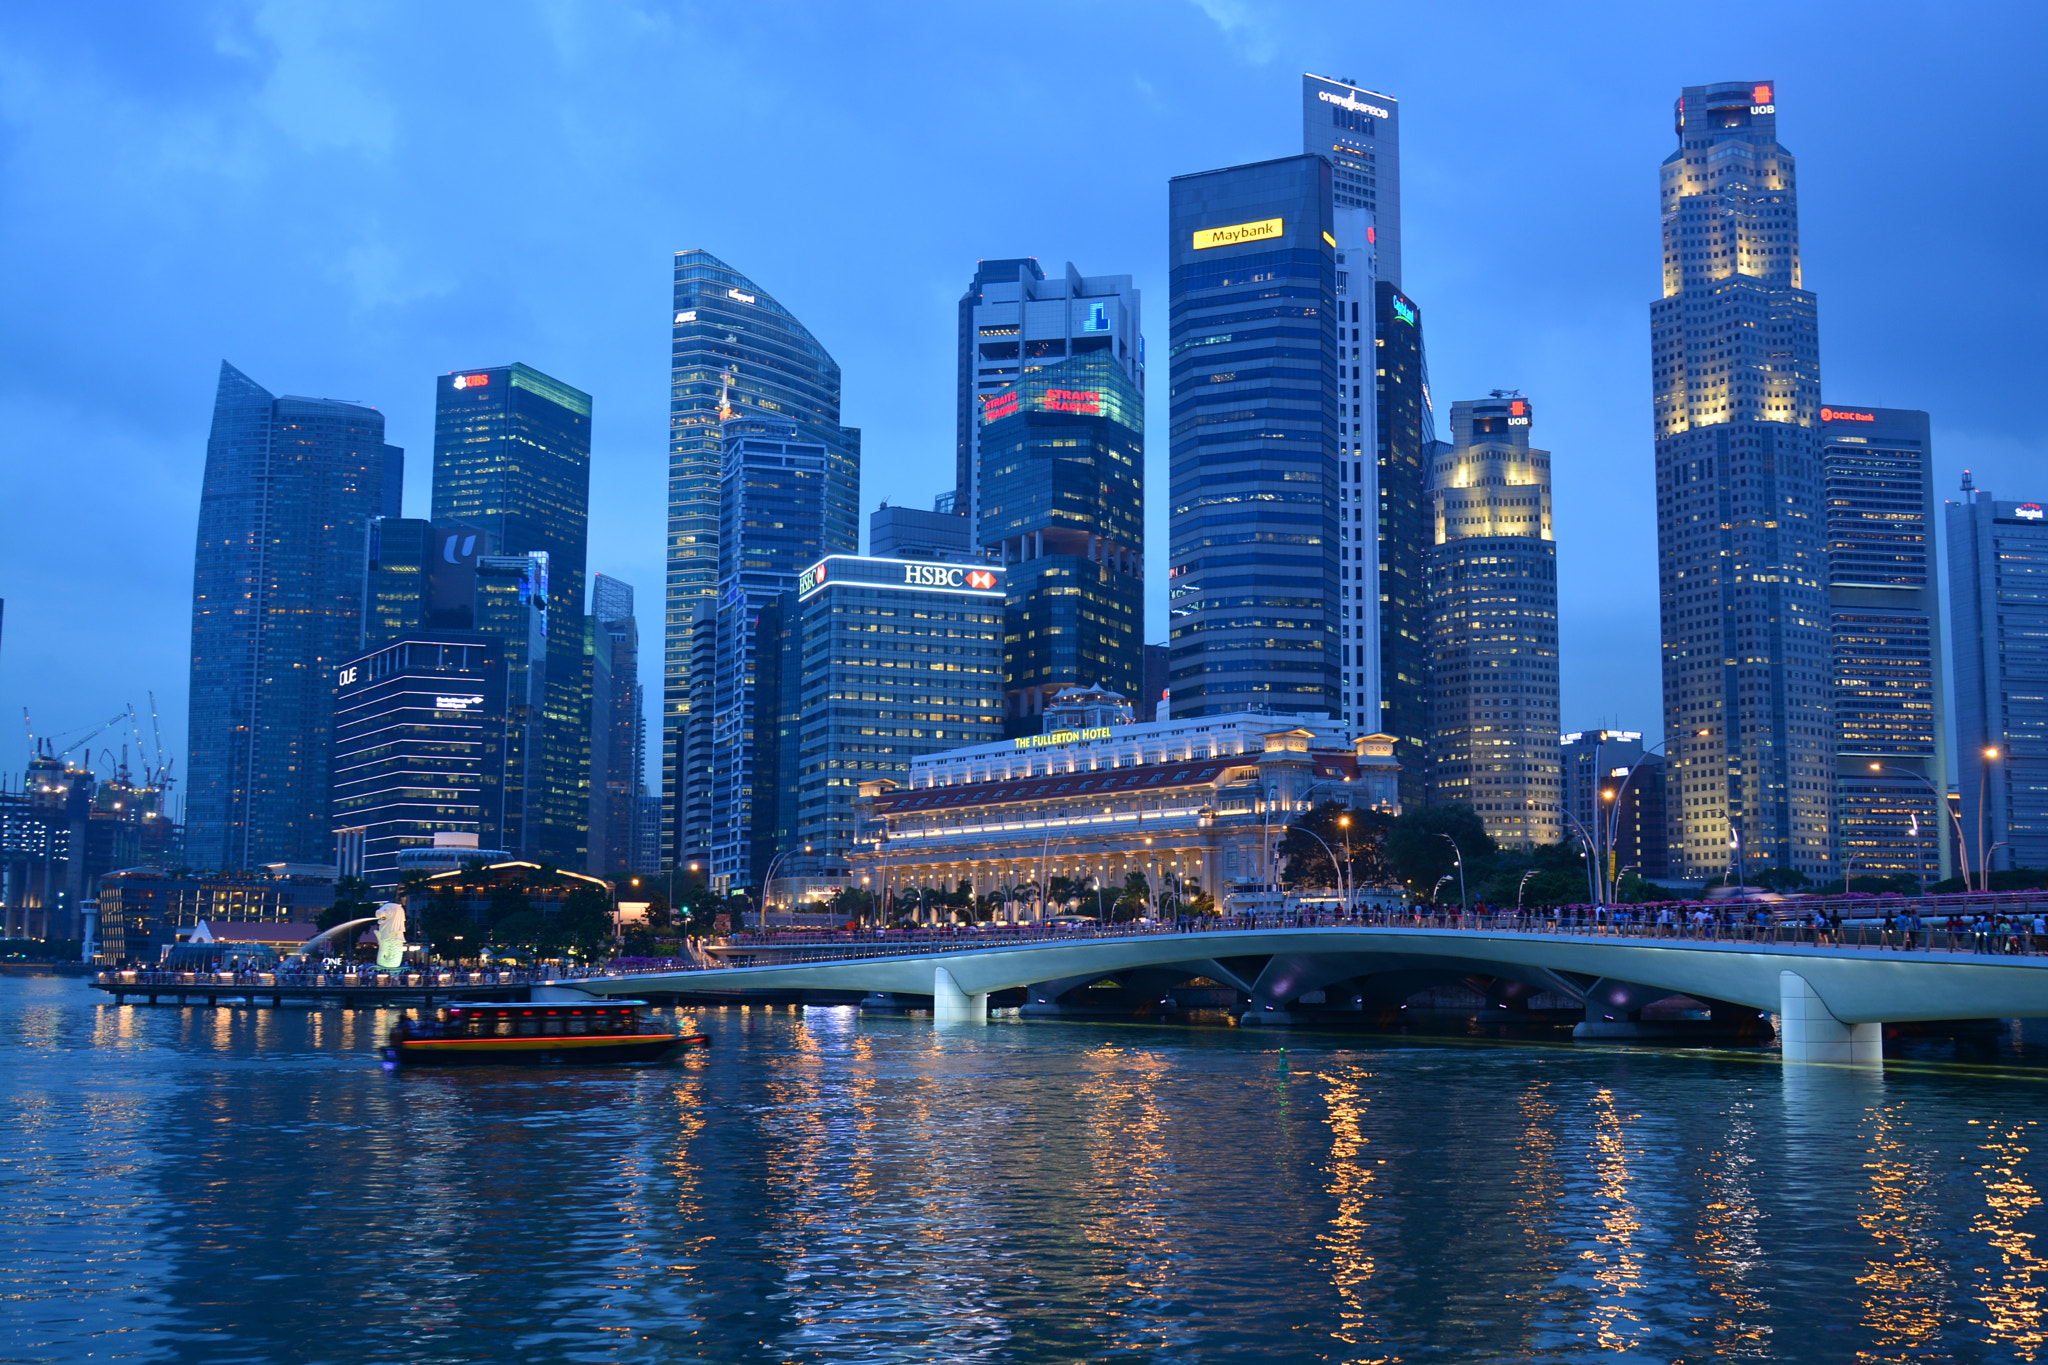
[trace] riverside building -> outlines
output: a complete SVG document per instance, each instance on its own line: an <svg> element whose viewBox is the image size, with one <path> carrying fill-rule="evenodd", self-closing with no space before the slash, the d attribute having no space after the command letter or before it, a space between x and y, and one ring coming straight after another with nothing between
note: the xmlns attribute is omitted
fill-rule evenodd
<svg viewBox="0 0 2048 1365"><path fill-rule="evenodd" d="M356 835L360 875L376 888L396 887L403 874L401 859L405 851L434 848L437 835L463 835L471 847L499 848L502 835L506 679L498 643L471 632L426 632L387 643L346 661L335 674L335 724L333 758L333 819L338 831Z"/></svg>
<svg viewBox="0 0 2048 1365"><path fill-rule="evenodd" d="M1820 440L1820 388L1816 299L1801 284L1794 157L1777 141L1777 107L1770 81L1685 87L1675 109L1678 146L1662 163L1663 297L1651 306L1665 731L1672 736L1669 764L1674 875L1689 880L1784 867L1823 881L1834 878L1832 818L1837 763Z"/></svg>
<svg viewBox="0 0 2048 1365"><path fill-rule="evenodd" d="M1316 803L1335 799L1355 808L1398 810L1398 781L1391 743L1384 735L1348 739L1341 722L1251 711L1132 724L1127 700L1098 689L1080 689L1048 709L1046 733L913 758L907 781L863 783L853 864L856 878L882 894L922 886L949 890L966 881L978 896L999 895L1009 918L1040 918L1045 907L1028 892L1054 877L1089 878L1106 887L1120 886L1131 871L1143 873L1154 898L1169 887L1187 895L1206 890L1225 911L1270 895L1280 871L1273 852L1289 820Z"/></svg>
<svg viewBox="0 0 2048 1365"><path fill-rule="evenodd" d="M1468 803L1477 811L1491 838L1505 846L1527 848L1563 839L1566 794L1559 742L1557 599L1549 453L1529 445L1534 408L1521 394L1497 391L1487 399L1456 402L1452 409L1453 444L1432 466L1435 539L1427 562L1432 712L1429 783L1432 804Z"/></svg>
<svg viewBox="0 0 2048 1365"><path fill-rule="evenodd" d="M795 593L802 571L830 553L854 553L858 546L858 467L825 442L807 440L797 423L735 414L726 420L719 545L721 566L709 716L691 716L690 725L708 727L710 799L709 876L721 893L757 887L778 844L777 823L788 823L793 775L779 770L784 748L776 733L795 722L784 689L785 630L790 628L783 596Z"/></svg>
<svg viewBox="0 0 2048 1365"><path fill-rule="evenodd" d="M384 415L358 403L273 395L223 361L207 448L192 581L189 761L185 782L186 858L197 869L242 871L276 862L317 863L333 859L329 814L333 674L361 645L363 539L373 517L397 514L395 469L402 470L403 451L386 444Z"/></svg>
<svg viewBox="0 0 2048 1365"><path fill-rule="evenodd" d="M640 803L646 795L644 780L645 734L644 696L639 679L639 641L632 585L600 573L593 578L590 609L585 618L585 650L591 661L592 723L590 741L590 839L586 871L593 875L617 880L645 870L639 846Z"/></svg>
<svg viewBox="0 0 2048 1365"><path fill-rule="evenodd" d="M997 566L836 555L824 558L800 575L794 596L792 653L781 665L794 682L796 724L784 741L792 754L780 765L795 802L794 838L782 846L792 853L791 873L844 880L852 870L856 798L863 783L885 779L906 782L913 763L931 754L989 743L1002 735L1005 571Z"/></svg>
<svg viewBox="0 0 2048 1365"><path fill-rule="evenodd" d="M1956 671L1955 718L1964 863L1972 870L2048 867L2048 698L2048 503L1996 499L1989 490L1975 488L1966 473L1961 500L1945 504L1952 632Z"/></svg>
<svg viewBox="0 0 2048 1365"><path fill-rule="evenodd" d="M591 402L588 394L523 364L443 374L437 381L432 519L438 525L458 524L489 532L497 556L544 556L546 666L534 722L530 779L526 782L522 845L522 855L557 865L582 866L587 856L590 700L583 627L588 520Z"/></svg>
<svg viewBox="0 0 2048 1365"><path fill-rule="evenodd" d="M976 419L972 433L971 502L977 545L1007 569L1005 726L1011 735L1037 732L1049 698L1067 687L1099 683L1133 696L1142 685L1143 573L1144 356L1140 297L1129 276L1084 277L1070 263L1060 279L1037 278L1034 269L980 285L982 301L974 306Z"/></svg>
<svg viewBox="0 0 2048 1365"><path fill-rule="evenodd" d="M1305 718L1342 715L1338 499L1339 403L1335 227L1331 163L1312 154L1178 177L1169 183L1171 295L1170 694L1175 719L1221 715L1257 708Z"/></svg>
<svg viewBox="0 0 2048 1365"><path fill-rule="evenodd" d="M685 723L710 694L693 684L695 663L708 653L699 633L713 631L723 573L720 539L725 419L734 414L796 424L801 441L824 446L831 461L857 490L861 432L840 425L841 373L837 362L788 309L756 283L707 251L687 249L674 257L670 408L668 548L663 657L662 762L668 858L679 869L702 859L710 837L712 774L701 728L694 749Z"/></svg>
<svg viewBox="0 0 2048 1365"><path fill-rule="evenodd" d="M1935 503L1929 418L1925 412L1833 405L1820 409L1828 555L1836 737L1835 862L1845 878L1909 876L1925 886L1952 874L1939 792L1947 786L1947 708L1935 543Z"/></svg>

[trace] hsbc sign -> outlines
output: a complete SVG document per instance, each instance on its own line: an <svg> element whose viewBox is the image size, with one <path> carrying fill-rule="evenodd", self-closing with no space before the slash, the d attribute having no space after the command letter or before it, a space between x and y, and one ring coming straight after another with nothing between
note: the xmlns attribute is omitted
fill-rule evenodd
<svg viewBox="0 0 2048 1365"><path fill-rule="evenodd" d="M904 564L904 585L992 591L996 586L996 577L993 571L965 569L938 564Z"/></svg>

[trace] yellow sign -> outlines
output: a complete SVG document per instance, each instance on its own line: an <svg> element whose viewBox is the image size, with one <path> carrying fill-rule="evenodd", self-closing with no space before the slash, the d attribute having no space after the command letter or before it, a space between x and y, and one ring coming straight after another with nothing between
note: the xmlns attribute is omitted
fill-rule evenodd
<svg viewBox="0 0 2048 1365"><path fill-rule="evenodd" d="M1017 749L1038 748L1109 737L1112 732L1110 727L1092 727L1080 730L1061 730L1043 734L1016 738L1013 743Z"/></svg>
<svg viewBox="0 0 2048 1365"><path fill-rule="evenodd" d="M1198 230L1193 235L1193 249L1198 250L1279 238L1284 234L1283 219L1272 218L1258 221L1218 228Z"/></svg>

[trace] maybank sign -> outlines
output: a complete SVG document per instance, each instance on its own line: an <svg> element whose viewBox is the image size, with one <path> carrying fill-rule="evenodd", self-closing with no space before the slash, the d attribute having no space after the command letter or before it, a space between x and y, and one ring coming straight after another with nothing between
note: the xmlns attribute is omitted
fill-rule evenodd
<svg viewBox="0 0 2048 1365"><path fill-rule="evenodd" d="M1284 231L1284 222L1280 217L1222 227L1198 230L1193 233L1193 250L1200 250L1280 238Z"/></svg>

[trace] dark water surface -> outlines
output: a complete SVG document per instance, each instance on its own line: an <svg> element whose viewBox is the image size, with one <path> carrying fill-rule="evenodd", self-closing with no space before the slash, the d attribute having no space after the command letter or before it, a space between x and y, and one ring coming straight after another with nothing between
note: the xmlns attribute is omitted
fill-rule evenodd
<svg viewBox="0 0 2048 1365"><path fill-rule="evenodd" d="M1763 1055L1011 1021L956 1028L830 1009L682 1012L717 1038L712 1050L649 1069L385 1073L371 1049L389 1019L373 1013L113 1007L73 980L0 979L0 1359L251 1362L606 1361L1968 1361L2040 1359L2048 1284L2036 1122L2048 1119L2048 1076L2010 1036L1989 1065L1961 1066L1944 1047L1874 1074L1781 1066Z"/></svg>

